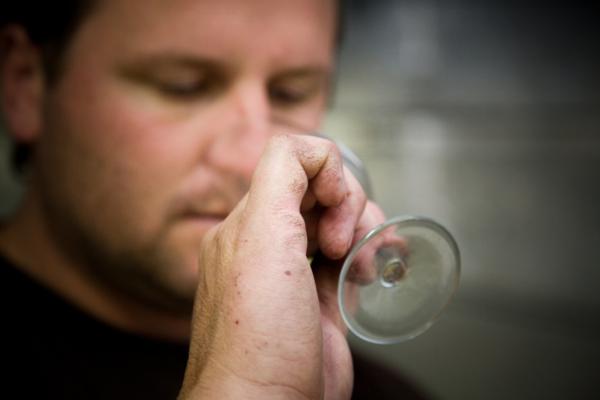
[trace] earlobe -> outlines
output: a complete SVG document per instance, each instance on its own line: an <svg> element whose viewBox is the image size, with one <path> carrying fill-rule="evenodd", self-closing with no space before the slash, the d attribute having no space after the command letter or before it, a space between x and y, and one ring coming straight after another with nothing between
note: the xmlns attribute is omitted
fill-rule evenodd
<svg viewBox="0 0 600 400"><path fill-rule="evenodd" d="M10 25L3 28L0 32L0 104L6 127L10 135L19 143L31 143L35 141L40 133L42 124L43 82L43 72L39 50L31 41L23 28L16 25Z"/></svg>

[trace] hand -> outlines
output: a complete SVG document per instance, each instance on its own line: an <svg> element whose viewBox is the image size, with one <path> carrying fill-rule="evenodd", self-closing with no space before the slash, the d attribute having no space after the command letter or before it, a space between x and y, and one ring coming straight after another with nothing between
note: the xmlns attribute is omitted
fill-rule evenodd
<svg viewBox="0 0 600 400"><path fill-rule="evenodd" d="M256 170L248 193L224 222L209 232L203 241L200 256L200 277L193 319L189 361L180 398L254 398L349 399L352 387L352 366L343 323L338 313L336 294L339 268L335 266L362 232L383 219L380 211L373 205L366 206L366 197L355 179L345 173L339 153L332 142L317 137L294 135L281 135L270 140ZM314 274L307 259L307 253L316 251L323 255L315 259Z"/></svg>

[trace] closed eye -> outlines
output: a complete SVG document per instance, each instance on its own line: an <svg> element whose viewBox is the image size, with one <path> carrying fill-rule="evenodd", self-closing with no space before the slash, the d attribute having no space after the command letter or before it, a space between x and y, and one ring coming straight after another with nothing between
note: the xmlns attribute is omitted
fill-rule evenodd
<svg viewBox="0 0 600 400"><path fill-rule="evenodd" d="M323 93L327 87L327 75L319 70L299 70L286 73L278 76L271 80L268 85L268 92L270 100L276 105L283 107L292 107L309 102L314 98Z"/></svg>
<svg viewBox="0 0 600 400"><path fill-rule="evenodd" d="M174 57L156 58L150 57L139 62L135 62L122 69L121 73L130 81L141 85L155 92L160 96L169 100L180 101L189 101L213 96L219 93L226 85L227 78L225 72L219 70L218 66L211 63L183 57Z"/></svg>

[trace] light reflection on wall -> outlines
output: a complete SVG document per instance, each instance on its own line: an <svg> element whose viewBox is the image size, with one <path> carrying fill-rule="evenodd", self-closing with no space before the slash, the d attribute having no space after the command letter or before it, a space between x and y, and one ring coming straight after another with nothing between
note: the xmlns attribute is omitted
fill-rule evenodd
<svg viewBox="0 0 600 400"><path fill-rule="evenodd" d="M398 168L397 174L394 178L399 182L402 189L402 195L406 196L413 202L405 212L429 213L433 216L444 217L449 216L451 209L446 198L440 196L444 191L446 180L444 176L444 163L447 146L448 135L443 125L434 115L422 112L407 114L401 121L398 134L396 135L395 146L404 168Z"/></svg>

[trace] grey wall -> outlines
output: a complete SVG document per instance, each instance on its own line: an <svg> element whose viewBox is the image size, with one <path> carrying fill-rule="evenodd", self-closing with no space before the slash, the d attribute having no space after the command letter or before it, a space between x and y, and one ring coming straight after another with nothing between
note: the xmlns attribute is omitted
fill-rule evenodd
<svg viewBox="0 0 600 400"><path fill-rule="evenodd" d="M398 0L383 2L351 1L349 31L343 54L337 102L326 127L331 135L346 142L360 154L370 168L378 200L389 215L406 213L430 215L444 223L456 236L464 256L461 286L454 302L436 325L414 341L389 347L368 346L355 341L356 348L381 359L413 379L437 399L533 399L586 398L594 391L600 353L600 259L596 253L600 246L600 35L597 7L545 2L543 6L525 6L518 2L416 1Z"/></svg>

